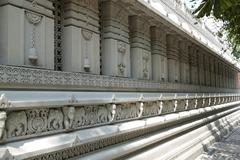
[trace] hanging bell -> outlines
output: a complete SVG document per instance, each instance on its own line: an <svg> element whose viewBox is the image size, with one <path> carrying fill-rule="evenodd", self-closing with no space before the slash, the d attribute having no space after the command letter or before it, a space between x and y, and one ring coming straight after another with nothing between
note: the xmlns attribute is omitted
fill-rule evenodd
<svg viewBox="0 0 240 160"><path fill-rule="evenodd" d="M29 51L28 57L30 61L37 61L38 57L37 55L37 51L36 48L30 48Z"/></svg>
<svg viewBox="0 0 240 160"><path fill-rule="evenodd" d="M84 58L84 70L87 72L91 71L90 70L90 63L88 57Z"/></svg>

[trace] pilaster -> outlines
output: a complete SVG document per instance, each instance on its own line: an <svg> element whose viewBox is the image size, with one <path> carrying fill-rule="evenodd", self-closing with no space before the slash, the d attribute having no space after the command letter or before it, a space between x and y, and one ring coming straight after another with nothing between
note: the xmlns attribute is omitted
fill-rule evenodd
<svg viewBox="0 0 240 160"><path fill-rule="evenodd" d="M190 83L193 84L198 84L198 63L197 59L198 55L198 51L197 46L196 46L193 44L192 44L189 49L190 65Z"/></svg>
<svg viewBox="0 0 240 160"><path fill-rule="evenodd" d="M0 42L0 51L1 55L0 62L2 64L24 66L36 67L41 68L54 69L54 25L53 14L52 12L54 8L52 3L50 0L36 1L21 0L14 1L6 0L0 2Z"/></svg>
<svg viewBox="0 0 240 160"><path fill-rule="evenodd" d="M210 56L209 55L210 64L209 62L210 68L210 72L211 86L214 87L216 86L215 81L215 77L216 79L215 74L215 68L214 57Z"/></svg>
<svg viewBox="0 0 240 160"><path fill-rule="evenodd" d="M99 17L98 0L85 1L73 0L64 0L64 24L63 35L64 39L63 46L63 69L67 71L80 72L87 72L96 74L100 74L100 42L99 21Z"/></svg>
<svg viewBox="0 0 240 160"><path fill-rule="evenodd" d="M151 52L150 33L150 26L146 19L144 19L139 16L131 16L130 19L130 30L131 56L131 70L132 76L133 78L142 79L151 79L152 75L151 70L152 72L151 56Z"/></svg>
<svg viewBox="0 0 240 160"><path fill-rule="evenodd" d="M204 63L205 77L205 85L210 86L211 82L210 75L210 70L209 66L210 68L209 61L209 56L207 52L205 52L204 55Z"/></svg>
<svg viewBox="0 0 240 160"><path fill-rule="evenodd" d="M190 73L189 75L189 57L188 48L189 42L185 40L181 40L179 43L179 54L180 58L179 56L180 62L180 79L181 83L188 83L190 82L189 77Z"/></svg>
<svg viewBox="0 0 240 160"><path fill-rule="evenodd" d="M203 54L201 50L199 50L198 57L198 67L199 71L198 69L199 80L199 84L201 85L205 85L205 81L204 66L204 58Z"/></svg>
<svg viewBox="0 0 240 160"><path fill-rule="evenodd" d="M215 72L216 86L216 87L220 87L219 73L219 68L218 63L219 63L217 58L215 58L214 62Z"/></svg>
<svg viewBox="0 0 240 160"><path fill-rule="evenodd" d="M126 77L130 77L130 51L129 32L128 15L129 17L127 10L121 4L116 1L110 1L112 0L108 1L103 1L101 4L101 40L101 47L102 69L102 73L106 75L121 76Z"/></svg>
<svg viewBox="0 0 240 160"><path fill-rule="evenodd" d="M178 43L179 41L177 35L169 34L167 36L167 49L168 67L168 76L169 82L174 82L172 83L179 82L180 82L180 73L179 56Z"/></svg>
<svg viewBox="0 0 240 160"><path fill-rule="evenodd" d="M152 61L152 69L153 73L152 74L153 80L160 81L167 81L168 77L167 69L168 65L167 67L166 44L166 32L163 28L157 27L151 27L151 43Z"/></svg>

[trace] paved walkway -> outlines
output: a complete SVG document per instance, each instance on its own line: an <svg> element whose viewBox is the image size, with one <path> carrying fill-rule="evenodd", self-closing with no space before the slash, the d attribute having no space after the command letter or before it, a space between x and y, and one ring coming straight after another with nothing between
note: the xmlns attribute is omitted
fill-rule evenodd
<svg viewBox="0 0 240 160"><path fill-rule="evenodd" d="M240 160L240 126L239 126L231 132L226 138L224 138L219 142L214 143L213 145L208 148L208 151L210 152L202 154L201 156L196 159L199 160Z"/></svg>

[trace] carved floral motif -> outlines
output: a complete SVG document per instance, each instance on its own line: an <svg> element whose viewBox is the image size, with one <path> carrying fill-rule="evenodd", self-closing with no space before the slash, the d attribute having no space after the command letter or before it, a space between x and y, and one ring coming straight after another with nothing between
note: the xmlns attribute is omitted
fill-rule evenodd
<svg viewBox="0 0 240 160"><path fill-rule="evenodd" d="M27 110L26 112L28 124L28 133L32 134L35 133L39 133L47 131L48 123L48 119L49 109L38 109L34 110ZM25 112L24 113L25 115Z"/></svg>

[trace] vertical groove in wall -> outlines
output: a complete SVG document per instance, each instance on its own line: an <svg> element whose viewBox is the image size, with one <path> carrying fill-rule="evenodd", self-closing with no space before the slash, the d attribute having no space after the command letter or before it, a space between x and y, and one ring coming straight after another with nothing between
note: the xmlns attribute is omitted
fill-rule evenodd
<svg viewBox="0 0 240 160"><path fill-rule="evenodd" d="M100 73L102 76L102 47L101 49L102 43L102 22L101 24L102 18L101 20L102 17L101 16L102 12L101 7L101 2L100 0L98 6L99 4L99 23L100 29L99 27L100 33L100 67L99 65L100 69Z"/></svg>

